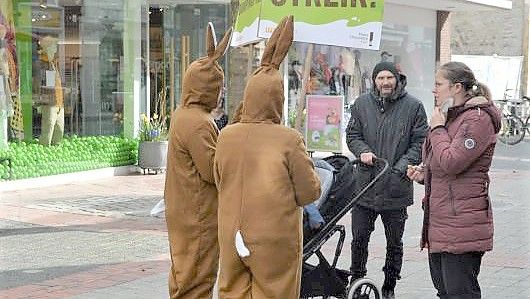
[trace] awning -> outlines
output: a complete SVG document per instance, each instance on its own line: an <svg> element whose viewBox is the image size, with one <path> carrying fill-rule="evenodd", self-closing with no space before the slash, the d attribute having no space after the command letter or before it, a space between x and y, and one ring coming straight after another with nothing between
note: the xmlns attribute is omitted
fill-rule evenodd
<svg viewBox="0 0 530 299"><path fill-rule="evenodd" d="M430 1L422 0L387 0L384 2L398 5L416 7L425 9L447 11L472 11L483 10L506 9L512 9L512 0L428 0Z"/></svg>
<svg viewBox="0 0 530 299"><path fill-rule="evenodd" d="M147 2L150 6L163 5L171 6L175 5L192 4L200 5L207 4L230 4L230 0L147 0Z"/></svg>

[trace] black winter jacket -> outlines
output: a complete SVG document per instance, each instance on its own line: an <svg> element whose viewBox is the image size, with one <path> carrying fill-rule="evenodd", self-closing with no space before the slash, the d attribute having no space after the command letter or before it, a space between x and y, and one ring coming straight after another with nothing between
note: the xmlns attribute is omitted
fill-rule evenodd
<svg viewBox="0 0 530 299"><path fill-rule="evenodd" d="M414 97L408 94L400 84L398 96L384 102L374 93L365 94L359 97L351 107L351 117L347 129L347 143L350 150L359 159L361 153L372 152L378 157L388 160L390 169L376 184L361 197L357 204L374 210L382 210L397 209L412 205L413 201L413 185L406 175L407 165L418 165L421 161L421 149L428 129L426 113L422 103ZM360 190L374 178L378 171L378 167L360 166L357 173L356 193Z"/></svg>

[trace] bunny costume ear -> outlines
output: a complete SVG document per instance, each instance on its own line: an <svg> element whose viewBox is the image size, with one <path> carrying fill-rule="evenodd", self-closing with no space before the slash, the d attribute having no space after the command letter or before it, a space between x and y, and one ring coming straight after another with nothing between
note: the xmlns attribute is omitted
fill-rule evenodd
<svg viewBox="0 0 530 299"><path fill-rule="evenodd" d="M208 23L207 38L207 53L209 58L213 60L217 60L225 54L231 39L232 33L232 28L227 30L223 38L218 45L216 39L215 30L212 23L210 22Z"/></svg>
<svg viewBox="0 0 530 299"><path fill-rule="evenodd" d="M207 51L208 57L212 57L214 55L216 47L217 47L217 42L216 37L215 30L212 23L210 22L209 21L207 28L207 34L206 38L207 46Z"/></svg>
<svg viewBox="0 0 530 299"><path fill-rule="evenodd" d="M289 16L282 19L275 29L270 38L267 44L262 57L261 66L271 66L277 69L285 57L292 43L294 30L294 20L293 16Z"/></svg>

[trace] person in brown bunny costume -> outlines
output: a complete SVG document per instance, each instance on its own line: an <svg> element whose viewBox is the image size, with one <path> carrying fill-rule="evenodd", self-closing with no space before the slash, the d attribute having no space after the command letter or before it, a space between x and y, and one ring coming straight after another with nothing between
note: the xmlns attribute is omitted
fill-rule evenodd
<svg viewBox="0 0 530 299"><path fill-rule="evenodd" d="M213 173L213 162L218 133L217 128L210 113L217 105L223 84L224 76L223 71L217 61L224 55L231 36L231 29L227 31L220 44L216 46L213 26L209 24L207 34L207 56L194 61L185 72L181 97L182 105L172 113L169 135L169 145L167 159L167 170L164 195L166 209L165 213L167 225L172 265L169 274L169 290L170 298L211 298L218 269L217 212L217 194Z"/></svg>
<svg viewBox="0 0 530 299"><path fill-rule="evenodd" d="M293 34L293 16L284 18L276 28L265 48L260 67L251 76L245 89L240 122L225 127L220 133L215 157L214 174L219 193L219 235L220 255L219 298L266 298L289 299L299 298L301 278L302 252L302 207L318 198L320 194L320 182L314 170L312 161L307 154L302 136L295 130L281 125L284 97L282 78L278 69L292 42Z"/></svg>

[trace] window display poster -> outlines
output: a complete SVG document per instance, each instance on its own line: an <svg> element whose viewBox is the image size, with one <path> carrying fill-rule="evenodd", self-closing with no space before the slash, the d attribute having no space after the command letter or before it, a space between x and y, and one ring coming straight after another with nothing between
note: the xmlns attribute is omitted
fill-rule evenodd
<svg viewBox="0 0 530 299"><path fill-rule="evenodd" d="M358 1L303 1L274 0L270 1L261 1L261 11L259 17L258 37L269 38L279 21L285 16L294 15L294 41L364 49L379 50L382 32L384 0Z"/></svg>
<svg viewBox="0 0 530 299"><path fill-rule="evenodd" d="M371 73L373 68L380 58L378 51L372 51L321 45L315 45L313 49L310 73L305 92L312 95L343 95L346 105L350 105L361 95L370 91L372 87ZM292 107L294 105L299 93L301 95L304 68L303 64L307 54L307 43L303 43L295 42L291 48L289 58L289 99Z"/></svg>
<svg viewBox="0 0 530 299"><path fill-rule="evenodd" d="M20 99L18 95L19 87L19 71L17 61L16 43L15 32L15 27L13 5L14 1L0 1L0 23L5 29L5 35L3 41L0 41L5 49L5 56L1 58L0 64L7 64L9 71L9 79L8 81L11 92L17 96L12 97L14 114L10 120L11 128L17 133L23 131L23 124L22 107Z"/></svg>
<svg viewBox="0 0 530 299"><path fill-rule="evenodd" d="M6 50L7 62L9 66L10 72L10 76L11 88L14 92L18 90L18 70L16 62L16 54L15 31L14 16L13 9L12 5L13 5L12 1L0 1L0 25L3 25L5 29L5 35L3 43L3 46Z"/></svg>
<svg viewBox="0 0 530 299"><path fill-rule="evenodd" d="M341 131L344 102L344 96L311 95L306 96L306 142L308 151L317 151L338 153L342 152L342 136Z"/></svg>

